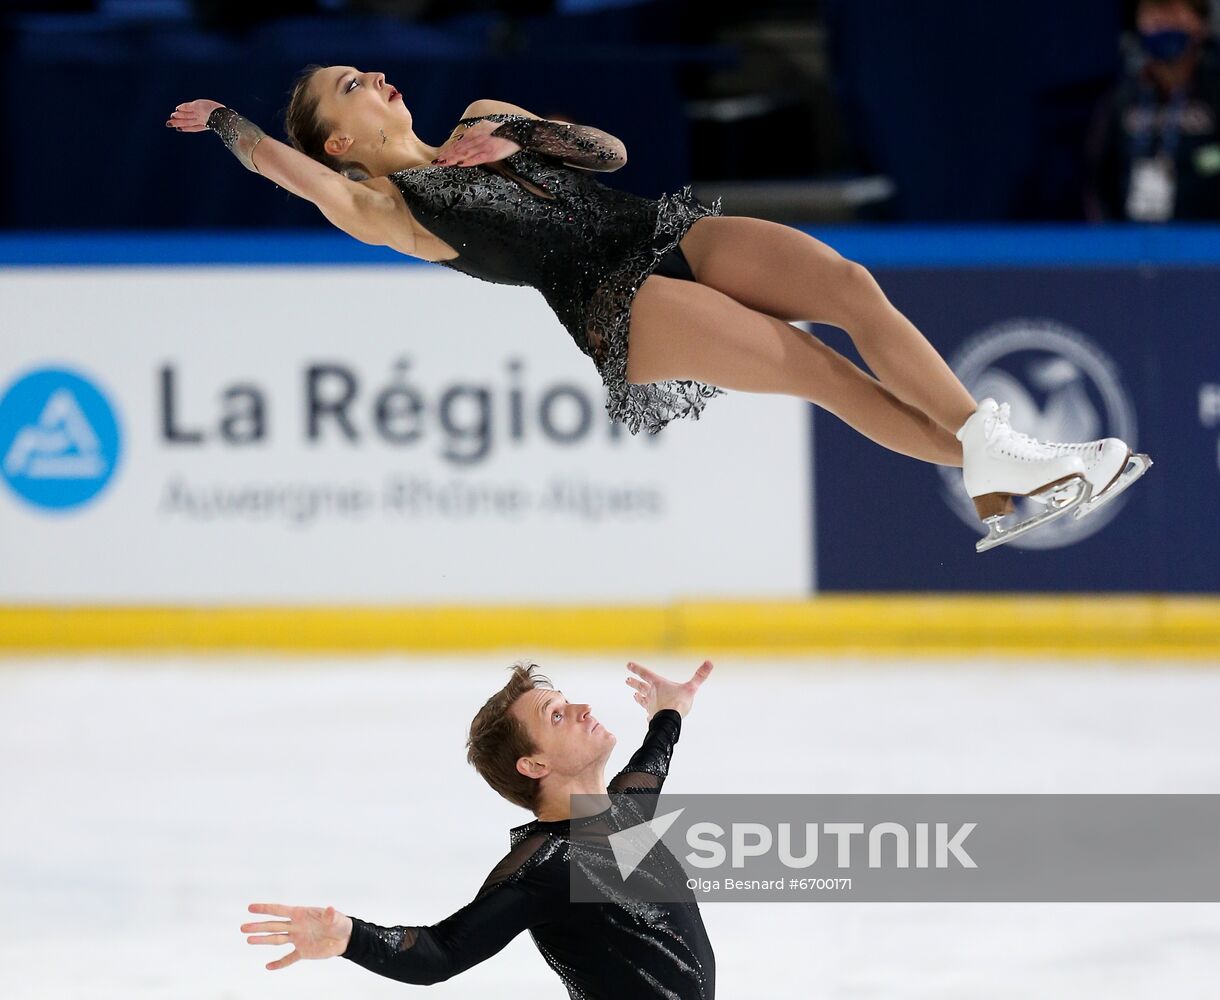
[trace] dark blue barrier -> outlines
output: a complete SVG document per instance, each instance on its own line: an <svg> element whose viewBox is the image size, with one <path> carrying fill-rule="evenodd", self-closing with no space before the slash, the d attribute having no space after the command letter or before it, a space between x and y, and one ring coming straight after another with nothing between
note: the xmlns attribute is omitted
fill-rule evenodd
<svg viewBox="0 0 1220 1000"><path fill-rule="evenodd" d="M823 411L813 416L814 585L821 590L1220 592L1220 336L1220 228L1137 228L910 229L893 227L811 231L847 255L870 266L891 298L957 367L973 392L989 392L1013 404L1014 424L1044 438L1073 441L1116 433L1153 456L1157 465L1125 498L1082 522L1063 521L1027 536L1030 547L1011 545L980 555L973 550L980 528L956 476L887 451L866 440ZM0 236L0 265L259 264L417 264L384 248L369 247L337 234L165 236L31 233ZM838 330L818 331L851 355L850 340Z"/></svg>
<svg viewBox="0 0 1220 1000"><path fill-rule="evenodd" d="M892 301L930 337L974 393L1011 402L1015 425L1045 439L1072 441L1117 434L1152 455L1157 465L1122 500L1082 521L1063 519L1005 547L979 555L972 545L982 530L960 484L960 474L903 458L873 445L822 411L814 416L815 584L820 590L1049 591L1140 591L1215 592L1220 586L1220 370L1220 234L1214 229L1130 230L967 231L818 233L846 254L870 265ZM853 355L848 339L838 331L818 331Z"/></svg>

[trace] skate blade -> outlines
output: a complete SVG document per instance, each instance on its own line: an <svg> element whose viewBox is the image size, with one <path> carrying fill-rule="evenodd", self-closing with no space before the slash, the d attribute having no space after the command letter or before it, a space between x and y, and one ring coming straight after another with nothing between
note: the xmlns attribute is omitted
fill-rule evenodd
<svg viewBox="0 0 1220 1000"><path fill-rule="evenodd" d="M1033 516L1010 527L1002 525L1003 514L984 519L988 534L976 543L976 551L980 553L1006 543L1039 527L1048 522L1059 518L1077 509L1090 498L1091 487L1083 476L1077 475L1030 496L1034 500L1045 504L1045 508Z"/></svg>
<svg viewBox="0 0 1220 1000"><path fill-rule="evenodd" d="M1078 519L1082 518L1108 503L1126 490L1152 466L1153 462L1147 454L1132 454L1122 472L1106 490L1077 507L1073 516Z"/></svg>

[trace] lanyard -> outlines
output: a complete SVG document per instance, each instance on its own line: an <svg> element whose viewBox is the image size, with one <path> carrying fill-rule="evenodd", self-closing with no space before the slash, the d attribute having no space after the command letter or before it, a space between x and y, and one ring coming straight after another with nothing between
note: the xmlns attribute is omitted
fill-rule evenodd
<svg viewBox="0 0 1220 1000"><path fill-rule="evenodd" d="M1187 86L1173 90L1169 103L1163 111L1159 109L1155 97L1155 87L1141 87L1140 100L1141 115L1149 124L1149 128L1132 135L1133 159L1145 159L1154 154L1154 135L1159 138L1160 153L1170 160L1175 158L1179 144L1181 131L1180 125L1187 102Z"/></svg>

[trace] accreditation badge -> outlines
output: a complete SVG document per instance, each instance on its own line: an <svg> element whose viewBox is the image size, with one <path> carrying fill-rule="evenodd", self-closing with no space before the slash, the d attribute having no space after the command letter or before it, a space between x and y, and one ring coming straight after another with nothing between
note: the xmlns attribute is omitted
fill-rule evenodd
<svg viewBox="0 0 1220 1000"><path fill-rule="evenodd" d="M1168 156L1139 158L1133 163L1126 209L1128 218L1135 221L1160 222L1172 218L1176 188L1174 163Z"/></svg>

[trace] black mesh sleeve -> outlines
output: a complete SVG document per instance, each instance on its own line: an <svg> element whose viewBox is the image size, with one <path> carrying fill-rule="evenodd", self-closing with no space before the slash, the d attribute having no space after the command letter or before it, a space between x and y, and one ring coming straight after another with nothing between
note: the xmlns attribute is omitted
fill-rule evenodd
<svg viewBox="0 0 1220 1000"><path fill-rule="evenodd" d="M682 715L674 709L665 709L656 713L650 721L648 732L640 748L635 752L625 768L609 782L608 791L621 792L632 790L659 791L667 775L674 747L680 736Z"/></svg>
<svg viewBox="0 0 1220 1000"><path fill-rule="evenodd" d="M548 901L517 885L505 884L480 896L438 924L424 927L395 926L384 927L353 917L353 929L347 949L342 956L371 971L399 982L426 985L444 981L489 958L501 950L521 931L545 922L552 917Z"/></svg>
<svg viewBox="0 0 1220 1000"><path fill-rule="evenodd" d="M493 134L509 139L525 149L555 157L569 165L600 171L609 171L617 169L626 163L626 151L621 141L605 132L589 126L502 113L461 120L459 126L483 119L502 121Z"/></svg>

